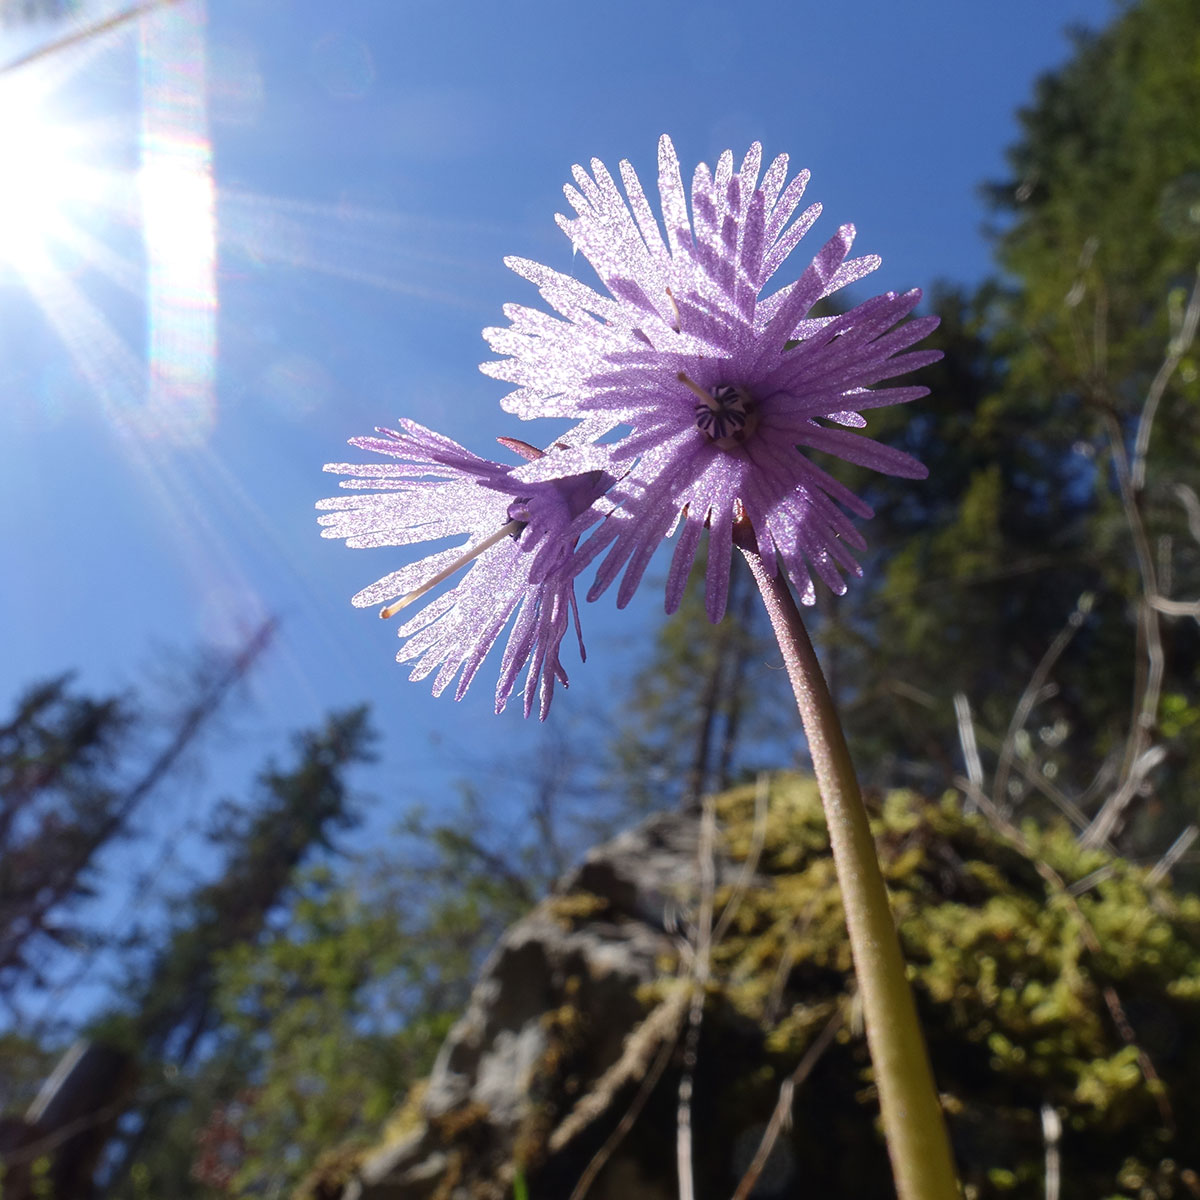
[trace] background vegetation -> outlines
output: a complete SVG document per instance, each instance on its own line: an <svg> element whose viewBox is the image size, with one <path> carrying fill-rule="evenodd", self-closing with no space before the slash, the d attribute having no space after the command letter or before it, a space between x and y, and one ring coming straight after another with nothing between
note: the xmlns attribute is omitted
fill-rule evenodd
<svg viewBox="0 0 1200 1200"><path fill-rule="evenodd" d="M396 1102L426 1071L492 941L588 843L643 810L679 804L793 760L791 726L747 580L738 582L725 623L709 629L697 600L661 629L652 659L631 686L608 744L566 737L535 764L509 765L504 825L489 817L495 798L472 785L436 815L415 811L390 844L350 857L337 836L361 811L352 776L375 739L365 711L332 713L324 727L297 734L286 757L266 764L247 799L229 804L212 836L213 878L172 892L167 928L94 919L111 848L137 834L145 800L177 789L271 635L267 628L235 657L198 664L173 714L163 715L144 695L85 696L67 678L35 682L0 727L0 1057L0 1150L8 1151L7 1187L69 1197L285 1196L331 1144L371 1140ZM1009 155L1010 176L985 188L995 235L995 274L974 290L930 288L944 361L923 375L933 394L910 411L877 413L871 432L925 460L931 479L921 486L843 472L876 509L866 576L843 600L821 599L814 628L865 779L879 789L906 786L929 799L956 791L959 806L1058 855L1116 852L1130 888L1148 872L1194 889L1200 772L1200 291L1200 10L1192 0L1142 0L1097 35L1078 35L1070 63L1040 83ZM57 1113L31 1107L40 1084L78 1036L106 1052ZM52 1000L97 959L124 982L109 1008L80 1025ZM1122 1090L1095 1083L1096 1129ZM930 963L931 988L950 965ZM1133 938L1129 954L1159 953ZM1055 1059L1056 1080L1076 1069Z"/></svg>

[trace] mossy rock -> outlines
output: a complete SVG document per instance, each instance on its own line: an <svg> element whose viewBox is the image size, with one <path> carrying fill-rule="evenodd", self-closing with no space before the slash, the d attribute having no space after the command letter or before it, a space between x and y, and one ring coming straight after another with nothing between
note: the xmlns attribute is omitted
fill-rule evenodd
<svg viewBox="0 0 1200 1200"><path fill-rule="evenodd" d="M1078 845L1067 826L1024 827L1015 838L1000 834L980 816L965 816L956 794L936 801L897 791L873 805L873 827L968 1197L1044 1197L1045 1129L1060 1127L1061 1200L1200 1196L1200 1075L1200 899L1149 884L1146 870ZM847 945L827 852L819 798L810 780L778 779L772 792L759 871L768 881L743 898L731 932L714 954L725 1002L762 1028L765 1057L778 1079L812 1042L831 1004L848 1005ZM797 1096L794 1119L818 1152L796 1157L814 1194L873 1195L864 1164L879 1157L877 1135L868 1140L856 1115L874 1104L870 1069L862 1037L845 1031ZM753 789L741 789L721 797L717 807L734 851L745 853L752 839Z"/></svg>
<svg viewBox="0 0 1200 1200"><path fill-rule="evenodd" d="M937 800L897 791L872 804L874 827L967 1198L1043 1198L1048 1130L1061 1162L1061 1200L1176 1200L1200 1192L1200 900L1150 882L1144 869L1078 846L1067 827L1027 828L1005 837L950 796ZM758 1199L799 1195L885 1197L893 1194L866 1045L857 1018L850 957L819 797L810 779L783 775L772 781L763 821L754 786L734 790L716 799L720 836L716 920L732 905L713 954L691 1104L697 1200L728 1198L757 1147L785 1080L832 1020L839 1030L794 1095L791 1120L753 1194ZM635 1122L597 1176L589 1200L673 1200L682 1006L679 981L666 975L640 988L638 1012L655 1015L622 1030L638 1069L622 1076L618 1049L598 1062L590 1038L621 1045L593 1012L579 1019L569 978L550 996L543 1019L552 1036L531 1092L527 1119L501 1142L477 1122L458 1140L444 1121L427 1124L422 1153L455 1165L438 1183L452 1200L508 1200L518 1166L532 1200L564 1200L633 1104L650 1063L661 1055L667 1065ZM685 911L695 898L633 887L638 864L621 865L636 832L595 851L570 888L547 903L543 929L603 932L653 920L669 945L667 910ZM409 1197L382 1181L363 1197ZM597 897L597 879L618 881ZM741 863L758 854L744 881Z"/></svg>

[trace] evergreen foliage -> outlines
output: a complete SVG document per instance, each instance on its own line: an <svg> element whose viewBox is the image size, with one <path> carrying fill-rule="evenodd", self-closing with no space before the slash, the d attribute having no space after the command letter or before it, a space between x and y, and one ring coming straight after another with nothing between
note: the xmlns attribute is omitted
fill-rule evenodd
<svg viewBox="0 0 1200 1200"><path fill-rule="evenodd" d="M40 987L57 951L96 947L101 939L71 918L79 902L90 897L103 873L103 855L131 832L142 804L174 778L273 638L275 624L268 620L234 654L204 652L191 659L179 678L172 681L172 698L155 712L155 699L130 693L97 699L74 691L70 675L34 684L17 701L12 717L0 729L0 992L14 1007L17 990Z"/></svg>
<svg viewBox="0 0 1200 1200"><path fill-rule="evenodd" d="M1161 609L1163 599L1200 595L1200 526L1193 514L1200 477L1198 349L1187 342L1186 313L1200 267L1200 228L1195 224L1200 132L1200 9L1185 0L1147 0L1129 7L1101 34L1078 33L1073 60L1039 82L1034 104L1021 114L1022 138L1009 154L1014 178L989 190L1004 220L995 243L1001 275L970 293L942 287L931 296L943 323L934 337L946 358L924 375L933 393L910 412L878 414L871 428L928 463L929 483L915 487L866 476L849 480L878 510L869 533L877 552L863 585L853 588L821 635L838 652L849 694L845 712L868 775L881 783L902 775L928 788L951 779L962 761L951 700L966 694L994 751L1039 664L1084 596L1088 614L1036 703L1037 728L1053 732L1036 750L1064 792L1084 800L1089 814L1155 745L1165 748L1172 769L1150 773L1125 828L1126 847L1159 853L1194 812L1194 736L1165 716L1190 710L1200 667L1196 621ZM1005 802L1037 805L1027 785L1017 780Z"/></svg>
<svg viewBox="0 0 1200 1200"><path fill-rule="evenodd" d="M127 1007L95 1022L90 1034L97 1042L129 1048L141 1065L144 1080L162 1076L173 1083L167 1088L153 1087L140 1099L116 1094L111 1100L136 1114L107 1183L106 1195L188 1195L192 1154L166 1131L176 1110L186 1101L182 1126L194 1132L200 1115L185 1070L221 1017L216 994L221 957L261 935L272 912L281 905L300 865L317 851L331 849L331 836L356 818L345 773L354 765L370 760L373 737L365 707L331 715L322 729L295 737L296 766L286 770L271 762L258 779L262 798L252 810L222 829L219 839L231 848L221 877L200 888L179 907L181 916L148 974L131 987ZM201 1096L225 1068L243 1074L245 1062L225 1049L202 1075Z"/></svg>
<svg viewBox="0 0 1200 1200"><path fill-rule="evenodd" d="M19 979L37 973L37 955L43 941L60 942L72 935L63 912L89 894L94 857L120 828L121 793L113 770L135 719L129 698L113 696L97 700L72 691L70 677L59 677L30 688L17 702L13 715L0 729L0 989L11 989Z"/></svg>

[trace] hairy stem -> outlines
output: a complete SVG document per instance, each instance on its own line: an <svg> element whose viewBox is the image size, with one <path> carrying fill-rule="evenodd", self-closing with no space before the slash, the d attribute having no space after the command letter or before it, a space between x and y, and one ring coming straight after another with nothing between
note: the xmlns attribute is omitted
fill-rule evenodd
<svg viewBox="0 0 1200 1200"><path fill-rule="evenodd" d="M958 1200L959 1191L942 1114L867 816L844 735L817 658L785 578L769 575L756 551L743 547L780 645L806 733L828 825L881 1106L882 1119L900 1200Z"/></svg>

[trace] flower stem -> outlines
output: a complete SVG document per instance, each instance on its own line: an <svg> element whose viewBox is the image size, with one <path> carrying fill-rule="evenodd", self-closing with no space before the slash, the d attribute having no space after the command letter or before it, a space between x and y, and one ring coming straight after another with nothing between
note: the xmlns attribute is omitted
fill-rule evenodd
<svg viewBox="0 0 1200 1200"><path fill-rule="evenodd" d="M781 575L769 576L757 551L743 546L782 652L807 737L828 826L879 1095L883 1123L899 1200L958 1200L959 1192L947 1135L869 823L842 728L816 655L787 582Z"/></svg>

